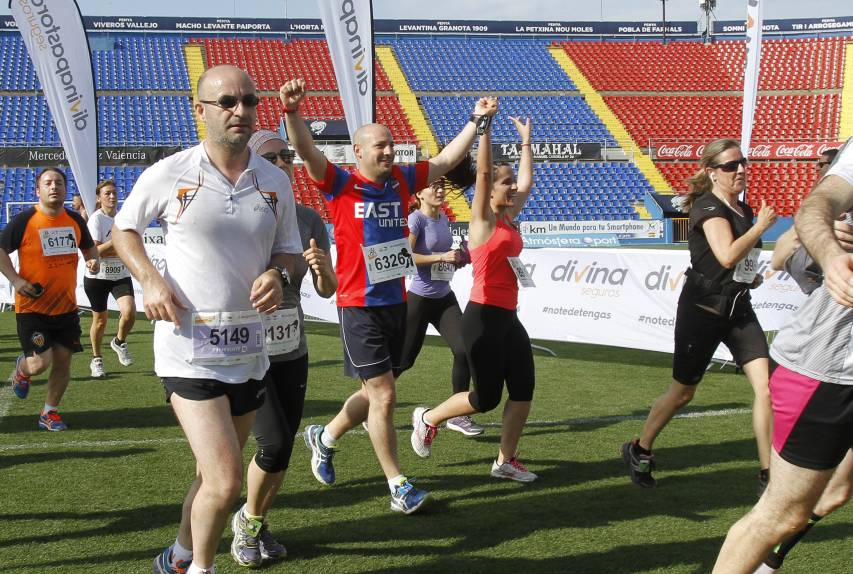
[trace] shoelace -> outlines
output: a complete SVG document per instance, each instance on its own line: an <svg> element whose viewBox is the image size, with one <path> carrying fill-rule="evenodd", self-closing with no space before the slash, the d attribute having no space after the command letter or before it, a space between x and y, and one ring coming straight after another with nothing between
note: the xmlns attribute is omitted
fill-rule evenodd
<svg viewBox="0 0 853 574"><path fill-rule="evenodd" d="M429 423L424 422L426 429L425 435L423 440L424 446L430 446L438 432L438 427L427 424Z"/></svg>
<svg viewBox="0 0 853 574"><path fill-rule="evenodd" d="M57 411L53 410L52 410L45 414L45 416L50 420L56 422L61 421L61 419Z"/></svg>
<svg viewBox="0 0 853 574"><path fill-rule="evenodd" d="M530 472L526 468L516 457L513 457L507 461L512 467L519 471L524 472Z"/></svg>
<svg viewBox="0 0 853 574"><path fill-rule="evenodd" d="M396 493L399 498L405 499L409 492L414 488L412 484L407 480L399 486Z"/></svg>

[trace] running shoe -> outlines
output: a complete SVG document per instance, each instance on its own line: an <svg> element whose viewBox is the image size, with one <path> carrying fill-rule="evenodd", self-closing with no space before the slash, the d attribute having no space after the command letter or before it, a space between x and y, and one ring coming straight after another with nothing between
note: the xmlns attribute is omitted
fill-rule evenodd
<svg viewBox="0 0 853 574"><path fill-rule="evenodd" d="M765 563L763 563L755 570L754 574L776 574L779 570L770 566Z"/></svg>
<svg viewBox="0 0 853 574"><path fill-rule="evenodd" d="M103 359L100 357L94 357L90 363L90 367L91 377L96 378L102 378L106 376L103 364Z"/></svg>
<svg viewBox="0 0 853 574"><path fill-rule="evenodd" d="M21 364L25 359L24 355L19 355L16 360L15 368L13 374L11 375L12 389L16 396L21 399L25 399L28 394L31 382L31 377L23 374L21 370Z"/></svg>
<svg viewBox="0 0 853 574"><path fill-rule="evenodd" d="M129 353L127 342L121 343L123 344L118 344L115 338L113 338L110 344L111 348L115 351L118 357L120 363L124 366L129 366L133 364L134 360L130 352Z"/></svg>
<svg viewBox="0 0 853 574"><path fill-rule="evenodd" d="M512 480L525 483L535 481L538 477L536 474L528 470L516 457L512 457L499 465L496 459L493 463L490 473L492 477Z"/></svg>
<svg viewBox="0 0 853 574"><path fill-rule="evenodd" d="M259 537L261 529L263 525L262 521L248 518L244 512L244 506L234 514L231 526L232 526L233 538L231 546L231 554L233 558L239 565L251 568L255 568L260 566L262 562Z"/></svg>
<svg viewBox="0 0 853 574"><path fill-rule="evenodd" d="M483 434L485 430L485 426L478 424L469 416L462 416L449 419L446 423L447 429L459 432L468 437L477 436Z"/></svg>
<svg viewBox="0 0 853 574"><path fill-rule="evenodd" d="M311 462L311 466L313 474L318 481L326 485L332 485L335 481L335 473L332 461L336 450L322 444L320 437L324 429L324 425L307 425L303 435L306 446L312 451Z"/></svg>
<svg viewBox="0 0 853 574"><path fill-rule="evenodd" d="M412 418L413 430L411 436L411 444L414 451L420 458L428 458L431 454L431 445L438 431L437 427L429 424L423 420L423 415L429 410L424 407L418 407L413 411Z"/></svg>
<svg viewBox="0 0 853 574"><path fill-rule="evenodd" d="M620 450L623 460L628 467L631 480L636 484L642 487L649 488L656 486L656 482L651 473L655 467L655 463L653 455L640 454L637 450L639 443L639 439L634 440L623 444Z"/></svg>
<svg viewBox="0 0 853 574"><path fill-rule="evenodd" d="M191 563L192 560L172 562L172 546L169 546L160 554L154 559L153 566L153 574L186 574L187 571Z"/></svg>
<svg viewBox="0 0 853 574"><path fill-rule="evenodd" d="M38 428L48 431L55 432L67 430L67 425L61 420L60 416L56 410L51 410L46 413L42 413L39 417L38 424Z"/></svg>
<svg viewBox="0 0 853 574"><path fill-rule="evenodd" d="M407 479L401 484L396 486L393 494L390 505L392 511L401 512L408 515L417 511L426 503L430 500L430 495L427 491L416 489Z"/></svg>
<svg viewBox="0 0 853 574"><path fill-rule="evenodd" d="M259 538L261 555L264 560L269 560L273 561L283 559L287 556L287 551L284 545L277 541L271 533L265 520L259 534Z"/></svg>

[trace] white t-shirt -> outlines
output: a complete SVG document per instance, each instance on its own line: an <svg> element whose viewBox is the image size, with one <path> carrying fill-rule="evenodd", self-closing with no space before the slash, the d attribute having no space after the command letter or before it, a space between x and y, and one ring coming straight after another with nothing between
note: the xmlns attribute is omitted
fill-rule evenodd
<svg viewBox="0 0 853 574"><path fill-rule="evenodd" d="M85 272L85 277L107 280L118 280L130 277L130 272L118 257L113 256L101 258L100 269L97 274L90 273L87 268ZM87 226L94 241L98 243L104 243L111 240L111 232L114 219L99 209L90 215Z"/></svg>
<svg viewBox="0 0 853 574"><path fill-rule="evenodd" d="M217 365L190 363L194 350L192 318L194 312L236 312L251 311L250 293L252 282L267 269L272 255L280 253L301 254L302 250L295 213L295 204L291 186L286 174L271 163L252 152L248 166L234 186L211 164L202 143L158 162L143 172L114 220L117 228L142 233L152 219L159 217L165 240L164 278L180 301L190 309L181 315L181 327L177 331L172 323L161 321L156 323L154 338L155 372L159 377L205 378L230 383L242 383L250 379L261 379L270 365L265 351L249 363Z"/></svg>
<svg viewBox="0 0 853 574"><path fill-rule="evenodd" d="M840 151L836 160L828 171L825 177L833 175L843 178L853 186L853 138L850 138Z"/></svg>

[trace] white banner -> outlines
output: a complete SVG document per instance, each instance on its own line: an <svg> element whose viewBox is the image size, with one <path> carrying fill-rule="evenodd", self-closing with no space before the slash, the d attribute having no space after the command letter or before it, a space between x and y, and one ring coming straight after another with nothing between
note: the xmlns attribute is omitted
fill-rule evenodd
<svg viewBox="0 0 853 574"><path fill-rule="evenodd" d="M98 118L90 52L78 6L74 0L14 0L10 6L39 79L85 207L91 214L95 209L95 188L98 182L97 125Z"/></svg>
<svg viewBox="0 0 853 574"><path fill-rule="evenodd" d="M537 287L520 290L519 315L531 338L614 346L671 353L673 349L676 308L690 258L687 251L631 249L525 249L520 256ZM764 331L775 331L786 323L805 297L788 273L770 270L771 251L764 251L759 260L759 272L764 278L764 284L751 292L753 304ZM318 298L309 283L303 283L303 307L306 314L337 323L334 299ZM460 305L464 310L472 285L471 266L466 266L455 273L452 286ZM722 345L715 356L725 359L732 357Z"/></svg>
<svg viewBox="0 0 853 574"><path fill-rule="evenodd" d="M318 0L322 20L346 119L351 142L354 142L354 133L361 126L374 122L374 88L375 82L372 10L372 0Z"/></svg>
<svg viewBox="0 0 853 574"><path fill-rule="evenodd" d="M352 164L356 164L356 158L352 145L315 143L316 147L324 154L329 161L337 165ZM409 144L395 143L394 147L396 163L415 163L417 160L417 148L415 144ZM303 162L302 158L297 155L294 162L301 165Z"/></svg>
<svg viewBox="0 0 853 574"><path fill-rule="evenodd" d="M537 287L521 289L519 296L519 316L532 338L613 346L672 353L676 309L689 259L688 251L645 249L525 249L520 257ZM786 323L806 297L787 273L770 269L771 251L762 251L757 269L764 279L763 285L751 292L754 308L764 331L775 331ZM302 304L306 315L332 322L338 321L334 297L325 300L315 293L310 276L306 275L302 287ZM455 272L452 286L462 309L466 306L472 285L471 267L467 266ZM145 246L152 263L162 272L164 264L162 234L149 228L145 235ZM86 306L88 301L82 288L83 265L81 257L77 295L79 304ZM0 301L11 301L9 287L0 275ZM142 309L143 298L138 285L134 280L138 309ZM725 359L732 357L722 345L715 356ZM110 297L109 308L117 309Z"/></svg>
<svg viewBox="0 0 853 574"><path fill-rule="evenodd" d="M749 150L755 110L756 99L759 81L762 34L763 10L763 0L747 0L746 48L747 52L744 85L741 149L745 151Z"/></svg>

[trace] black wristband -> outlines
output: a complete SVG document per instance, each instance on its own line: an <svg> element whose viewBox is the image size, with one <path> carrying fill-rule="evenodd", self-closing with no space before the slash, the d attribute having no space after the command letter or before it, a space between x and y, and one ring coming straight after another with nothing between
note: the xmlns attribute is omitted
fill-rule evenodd
<svg viewBox="0 0 853 574"><path fill-rule="evenodd" d="M476 126L476 131L477 135L484 135L489 128L492 120L493 116L489 116L472 114L469 118L469 121L473 122Z"/></svg>

